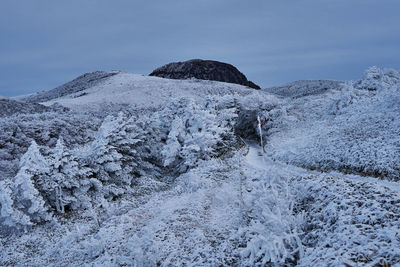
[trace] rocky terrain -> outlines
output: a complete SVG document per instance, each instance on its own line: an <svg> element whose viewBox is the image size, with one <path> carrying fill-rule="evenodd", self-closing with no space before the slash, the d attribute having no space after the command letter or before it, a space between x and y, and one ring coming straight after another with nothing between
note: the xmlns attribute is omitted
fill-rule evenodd
<svg viewBox="0 0 400 267"><path fill-rule="evenodd" d="M238 84L250 87L256 89L260 89L260 87L254 83L247 80L246 76L242 73L235 67L229 64L221 62L210 60L193 59L183 62L175 62L167 64L161 67L154 70L149 76L154 76L172 79L187 79L194 78L204 80L210 80Z"/></svg>

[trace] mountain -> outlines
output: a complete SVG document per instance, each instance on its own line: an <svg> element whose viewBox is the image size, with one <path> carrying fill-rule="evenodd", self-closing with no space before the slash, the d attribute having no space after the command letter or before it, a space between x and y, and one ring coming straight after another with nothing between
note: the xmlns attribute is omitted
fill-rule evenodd
<svg viewBox="0 0 400 267"><path fill-rule="evenodd" d="M307 96L307 95L318 94L323 93L328 90L340 88L343 82L330 80L301 80L279 86L267 88L263 89L264 91L275 94L285 97L294 97L292 98Z"/></svg>
<svg viewBox="0 0 400 267"><path fill-rule="evenodd" d="M278 87L256 90L237 84L197 79L177 80L119 72L104 78L75 81L79 86L66 86L38 94L40 103L2 100L0 126L0 265L57 266L188 266L399 266L400 174L400 75L397 71L373 67L367 70L359 81L299 81Z"/></svg>
<svg viewBox="0 0 400 267"><path fill-rule="evenodd" d="M62 91L62 97L54 98L44 101L43 104L48 105L58 103L69 108L76 109L96 109L96 107L107 105L125 105L134 106L138 108L154 108L163 106L174 98L187 97L198 99L203 99L207 97L229 95L237 94L243 96L258 93L247 87L235 84L201 80L184 80L164 79L157 77L146 76L120 72L96 84L85 84L79 92L73 93Z"/></svg>
<svg viewBox="0 0 400 267"><path fill-rule="evenodd" d="M71 94L79 92L103 82L114 75L115 75L119 72L114 72L94 71L96 72L86 73L80 76L75 79L60 86L51 90L39 92L35 94L19 97L18 100L24 101L30 103L35 103L44 102Z"/></svg>
<svg viewBox="0 0 400 267"><path fill-rule="evenodd" d="M252 82L247 80L246 76L242 73L234 66L226 63L210 60L193 59L188 61L180 62L175 62L167 64L154 70L149 76L154 76L172 79L187 79L194 78L204 80L210 80L223 82L232 83L243 85L255 89L260 89L260 87Z"/></svg>

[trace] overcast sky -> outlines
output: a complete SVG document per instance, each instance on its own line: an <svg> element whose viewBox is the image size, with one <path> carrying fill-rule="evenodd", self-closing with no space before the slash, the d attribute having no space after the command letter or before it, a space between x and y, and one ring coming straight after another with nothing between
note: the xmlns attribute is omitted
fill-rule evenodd
<svg viewBox="0 0 400 267"><path fill-rule="evenodd" d="M400 0L280 0L273 1L199 0L153 1L115 0L70 0L66 1L44 0L0 0L0 95L12 96L50 89L62 84L83 73L98 70L119 70L136 73L147 74L157 67L173 61L182 61L193 58L212 59L233 64L251 80L263 87L267 87L301 79L327 79L354 80L360 78L365 68L372 65L400 69Z"/></svg>

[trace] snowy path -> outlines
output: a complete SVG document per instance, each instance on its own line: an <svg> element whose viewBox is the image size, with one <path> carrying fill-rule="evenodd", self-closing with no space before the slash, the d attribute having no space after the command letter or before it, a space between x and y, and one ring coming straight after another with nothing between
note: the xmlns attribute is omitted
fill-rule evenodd
<svg viewBox="0 0 400 267"><path fill-rule="evenodd" d="M0 260L0 265L48 265L59 266L84 264L114 266L122 265L145 266L180 266L184 265L199 266L238 265L243 266L272 261L284 264L295 264L303 266L357 264L393 263L400 262L400 201L399 186L395 183L380 181L375 179L337 173L319 173L280 163L258 155L259 148L251 146L245 158L238 155L231 159L206 161L201 166L179 177L171 188L160 192L154 192L147 202L129 201L99 226L92 221L74 222L73 228L61 227L50 234L39 227L36 233L25 235L11 242L3 241L1 259L7 259L7 263ZM35 247L42 248L39 252Z"/></svg>

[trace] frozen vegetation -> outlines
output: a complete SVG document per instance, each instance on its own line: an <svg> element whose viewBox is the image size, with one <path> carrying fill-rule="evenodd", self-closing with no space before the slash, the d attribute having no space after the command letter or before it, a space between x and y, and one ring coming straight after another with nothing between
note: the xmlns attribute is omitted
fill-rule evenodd
<svg viewBox="0 0 400 267"><path fill-rule="evenodd" d="M364 79L354 83L348 82L336 89L328 91L323 94L312 95L296 99L286 99L285 110L291 122L285 124L285 130L270 136L268 141L267 150L270 156L285 162L310 169L329 170L336 170L346 173L352 173L364 176L373 176L382 179L399 180L400 174L400 122L399 118L400 96L400 86L399 73L393 70L383 70L376 68L371 68L366 71Z"/></svg>
<svg viewBox="0 0 400 267"><path fill-rule="evenodd" d="M61 87L32 96L0 100L0 266L326 266L394 266L400 264L400 114L400 76L397 71L374 68L367 69L364 78L355 82L317 81L301 81L276 88L257 91L233 84L196 80L171 80L124 73L97 73L81 77ZM261 118L266 153L258 146L257 115Z"/></svg>
<svg viewBox="0 0 400 267"><path fill-rule="evenodd" d="M285 97L290 97L295 98L310 95L320 94L332 89L337 89L342 86L340 81L328 80L301 80L293 82L280 86L272 87L264 89L264 91Z"/></svg>

